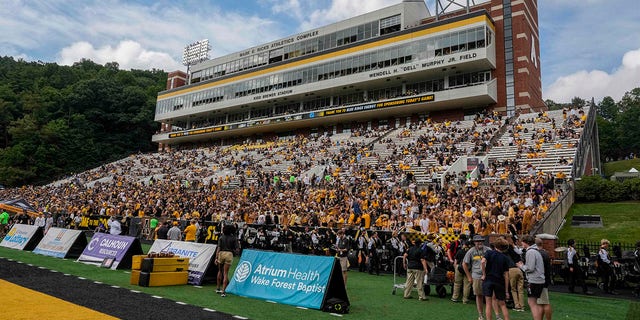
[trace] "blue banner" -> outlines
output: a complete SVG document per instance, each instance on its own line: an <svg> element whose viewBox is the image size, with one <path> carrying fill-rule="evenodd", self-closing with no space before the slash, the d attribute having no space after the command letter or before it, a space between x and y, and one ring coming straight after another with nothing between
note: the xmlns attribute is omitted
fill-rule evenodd
<svg viewBox="0 0 640 320"><path fill-rule="evenodd" d="M230 283L226 291L237 295L266 300L292 305L316 309L320 309L329 284L332 268L335 261L335 257L304 255L251 250L244 250Z"/></svg>

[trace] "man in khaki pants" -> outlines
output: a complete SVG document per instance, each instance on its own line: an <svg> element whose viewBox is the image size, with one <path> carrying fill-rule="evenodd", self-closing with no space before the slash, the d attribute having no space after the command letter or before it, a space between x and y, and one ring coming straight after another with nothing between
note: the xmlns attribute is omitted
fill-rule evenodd
<svg viewBox="0 0 640 320"><path fill-rule="evenodd" d="M412 245L403 256L403 261L404 267L407 271L407 279L405 284L404 297L406 299L411 299L411 292L413 288L414 280L417 285L419 298L420 301L428 300L424 292L424 285L423 285L425 273L427 272L427 266L426 253L421 248L421 241L417 239L412 240Z"/></svg>
<svg viewBox="0 0 640 320"><path fill-rule="evenodd" d="M469 248L469 244L466 240L460 243L460 247L454 258L454 262L455 276L453 292L451 301L456 302L460 302L460 295L462 289L462 300L463 304L467 304L469 301L469 297L471 289L471 282L469 282L462 265L464 257L466 253Z"/></svg>

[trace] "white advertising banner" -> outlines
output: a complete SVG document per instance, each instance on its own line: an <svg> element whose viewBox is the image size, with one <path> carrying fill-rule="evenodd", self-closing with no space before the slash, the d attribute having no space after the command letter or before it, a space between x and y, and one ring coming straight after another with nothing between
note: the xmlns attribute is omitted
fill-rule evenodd
<svg viewBox="0 0 640 320"><path fill-rule="evenodd" d="M214 256L217 245L213 244L208 244L188 242L158 239L154 241L154 242L149 251L158 253L163 252L172 252L177 256L188 258L190 259L189 270L189 277L188 284L200 285L209 266Z"/></svg>
<svg viewBox="0 0 640 320"><path fill-rule="evenodd" d="M12 228L7 234L0 244L0 246L15 249L24 250L29 241L35 234L39 227L33 225L19 224L15 224Z"/></svg>
<svg viewBox="0 0 640 320"><path fill-rule="evenodd" d="M81 234L84 235L83 231L70 229L56 228L50 228L46 234L34 250L33 252L38 254L56 257L60 258L64 258L73 245L76 240Z"/></svg>

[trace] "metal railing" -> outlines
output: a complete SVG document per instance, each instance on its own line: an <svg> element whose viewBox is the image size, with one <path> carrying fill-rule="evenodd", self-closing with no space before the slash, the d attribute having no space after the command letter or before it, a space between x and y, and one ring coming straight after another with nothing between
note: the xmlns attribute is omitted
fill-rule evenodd
<svg viewBox="0 0 640 320"><path fill-rule="evenodd" d="M555 205L551 207L548 213L534 226L530 232L533 235L541 233L546 233L556 235L563 223L566 215L574 202L575 194L573 186L566 182L562 185L567 189L564 193L558 200Z"/></svg>

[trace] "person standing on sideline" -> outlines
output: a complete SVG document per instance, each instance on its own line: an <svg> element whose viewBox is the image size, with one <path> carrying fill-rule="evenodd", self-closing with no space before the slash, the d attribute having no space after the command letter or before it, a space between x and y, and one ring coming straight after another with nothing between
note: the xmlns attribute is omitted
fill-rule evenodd
<svg viewBox="0 0 640 320"><path fill-rule="evenodd" d="M541 295L545 284L544 266L543 257L536 249L534 237L530 235L524 235L522 241L523 247L525 250L525 261L518 262L517 265L526 275L528 282L527 290L528 296L528 303L531 310L533 320L542 320L543 314L543 307L536 302Z"/></svg>
<svg viewBox="0 0 640 320"><path fill-rule="evenodd" d="M495 250L490 250L486 252L482 260L481 267L482 267L483 293L486 300L486 307L485 311L486 319L489 320L492 318L492 308L495 301L496 307L501 309L504 320L509 320L509 314L505 302L509 295L509 257L503 253L508 250L509 245L506 239L499 238L494 241ZM496 319L501 319L496 312Z"/></svg>
<svg viewBox="0 0 640 320"><path fill-rule="evenodd" d="M43 213L39 213L38 217L35 218L34 225L41 229L44 233L45 230L44 229L46 224L46 220Z"/></svg>
<svg viewBox="0 0 640 320"><path fill-rule="evenodd" d="M6 230L8 226L9 216L8 212L5 210L3 210L1 214L0 212L0 237L4 237L6 233L9 230Z"/></svg>
<svg viewBox="0 0 640 320"><path fill-rule="evenodd" d="M167 232L167 237L169 240L180 241L182 238L182 233L179 227L178 228L179 222L174 220L173 225Z"/></svg>
<svg viewBox="0 0 640 320"><path fill-rule="evenodd" d="M549 298L549 294L548 289L551 283L552 276L551 273L551 260L550 256L547 251L543 247L543 242L541 238L535 237L535 247L540 253L543 259L544 268L545 282L541 296L536 302L543 307L543 317L547 320L552 320L552 309Z"/></svg>
<svg viewBox="0 0 640 320"><path fill-rule="evenodd" d="M229 224L222 229L222 233L218 239L218 243L215 258L215 262L218 266L217 283L216 293L220 294L221 297L226 297L226 289L229 282L229 269L233 261L234 253L238 254L240 247L236 234L235 236L236 230L235 225Z"/></svg>
<svg viewBox="0 0 640 320"><path fill-rule="evenodd" d="M478 313L478 320L484 320L484 298L482 292L482 270L481 265L482 259L488 250L484 248L483 244L484 240L484 237L480 235L475 235L472 240L475 246L468 250L463 260L463 268L467 277L468 281L472 283L473 292L476 297L476 305Z"/></svg>
<svg viewBox="0 0 640 320"><path fill-rule="evenodd" d="M186 227L184 231L183 230L184 236L184 238L186 242L196 242L197 225L196 227L196 225L197 219L194 218L190 220L190 225Z"/></svg>
<svg viewBox="0 0 640 320"><path fill-rule="evenodd" d="M462 288L462 300L463 304L467 304L469 301L469 297L471 290L471 283L468 279L463 268L463 261L466 254L469 248L469 244L468 241L462 241L454 257L454 268L455 272L453 292L451 302L460 302L460 292Z"/></svg>
<svg viewBox="0 0 640 320"><path fill-rule="evenodd" d="M375 270L376 275L380 275L380 256L378 250L382 249L382 242L379 238L377 232L373 232L369 240L368 246L369 262L369 274L373 274Z"/></svg>
<svg viewBox="0 0 640 320"><path fill-rule="evenodd" d="M120 235L122 231L120 222L119 222L117 218L113 216L112 215L109 221L108 220L108 225L110 234L115 235Z"/></svg>
<svg viewBox="0 0 640 320"><path fill-rule="evenodd" d="M520 312L524 312L524 277L523 273L521 269L516 266L518 262L522 261L522 250L517 246L518 240L517 236L513 236L513 240L514 244L509 246L505 254L510 258L509 279L511 290L511 297L514 303L514 311Z"/></svg>
<svg viewBox="0 0 640 320"><path fill-rule="evenodd" d="M165 221L156 229L156 238L159 239L167 240L168 238L169 224L169 220Z"/></svg>
<svg viewBox="0 0 640 320"><path fill-rule="evenodd" d="M421 241L416 237L412 242L412 246L403 254L403 263L404 267L407 271L407 277L404 292L404 299L410 299L415 280L417 286L419 299L421 301L425 301L429 299L425 296L423 281L424 283L424 277L427 271L427 267L426 252L421 249Z"/></svg>
<svg viewBox="0 0 640 320"><path fill-rule="evenodd" d="M368 241L366 238L366 231L363 229L361 229L358 236L356 241L357 245L358 267L359 272L366 272L367 262L368 257L367 250Z"/></svg>
<svg viewBox="0 0 640 320"><path fill-rule="evenodd" d="M158 228L158 220L155 216L151 218L149 222L149 236L148 240L152 240L155 239L156 231L157 226Z"/></svg>
<svg viewBox="0 0 640 320"><path fill-rule="evenodd" d="M598 253L598 272L602 278L603 284L603 290L607 293L614 295L619 294L614 290L615 278L613 272L612 265L613 263L609 254L608 250L610 243L608 239L601 239L601 247Z"/></svg>
<svg viewBox="0 0 640 320"><path fill-rule="evenodd" d="M348 258L349 245L349 241L345 234L344 230L340 229L337 233L338 239L337 237L336 245L337 255L339 259L343 277L345 288L347 283L347 274L349 265Z"/></svg>
<svg viewBox="0 0 640 320"><path fill-rule="evenodd" d="M590 295L593 293L589 291L584 278L584 274L582 269L579 264L579 255L575 247L575 240L570 238L567 242L567 246L566 259L565 261L569 271L568 275L569 277L569 289L568 287L570 293L575 293L575 285L577 284L582 287L583 294Z"/></svg>

